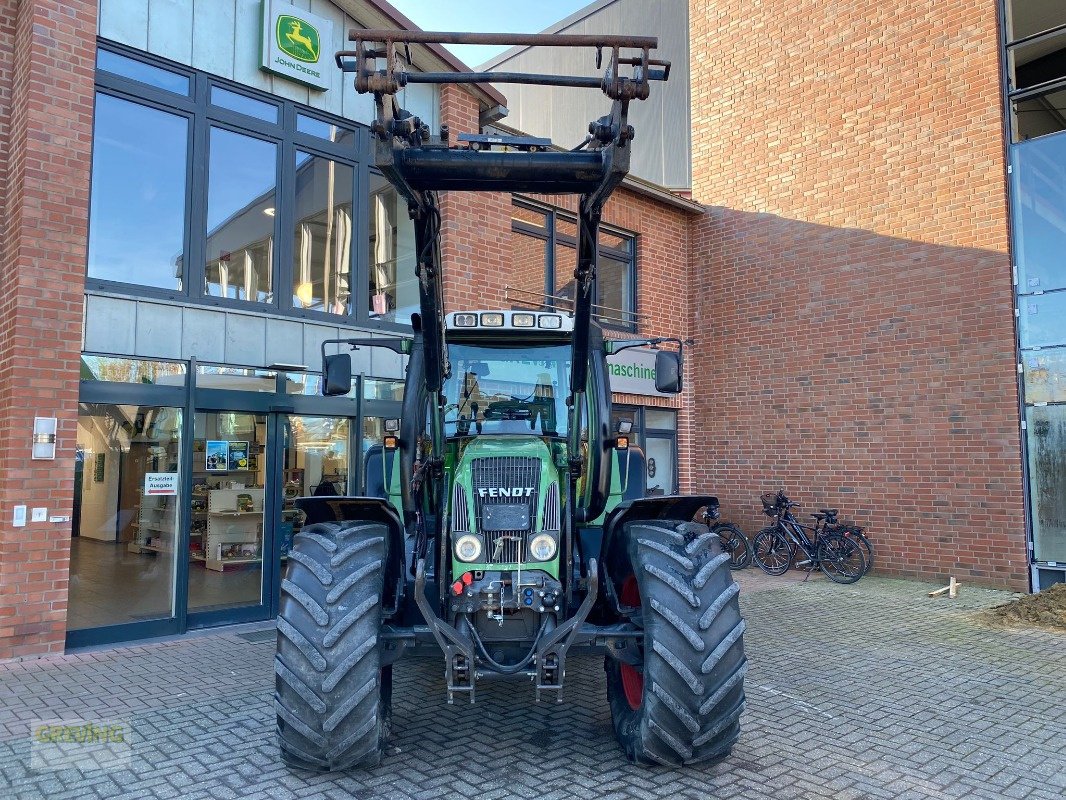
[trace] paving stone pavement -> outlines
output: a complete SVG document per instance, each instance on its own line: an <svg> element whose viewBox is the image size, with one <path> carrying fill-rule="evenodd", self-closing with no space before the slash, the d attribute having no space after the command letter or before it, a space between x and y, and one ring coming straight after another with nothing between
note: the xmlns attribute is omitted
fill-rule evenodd
<svg viewBox="0 0 1066 800"><path fill-rule="evenodd" d="M1066 702L1066 636L1036 629L991 630L975 621L975 610L1006 600L1006 593L964 587L959 599L927 598L928 584L871 577L849 587L820 580L772 582L747 573L741 577L749 671L742 733L730 759L712 766L642 769L627 764L613 740L601 661L586 656L570 660L565 705L535 704L528 683L493 682L480 686L478 705L446 705L439 659L401 660L395 671L393 747L379 768L334 777L289 770L278 759L273 730L272 641L251 643L232 632L0 665L0 798L302 798L436 798L448 794L475 794L481 800L500 798L838 798L1061 798L1066 792L1066 741L1061 718ZM134 751L128 770L35 772L29 768L30 723L37 718L70 717L128 720Z"/></svg>

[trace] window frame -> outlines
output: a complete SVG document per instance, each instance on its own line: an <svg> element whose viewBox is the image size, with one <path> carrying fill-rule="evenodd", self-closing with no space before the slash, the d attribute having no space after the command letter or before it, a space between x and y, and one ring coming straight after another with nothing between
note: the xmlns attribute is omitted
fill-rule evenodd
<svg viewBox="0 0 1066 800"><path fill-rule="evenodd" d="M370 268L368 246L370 223L368 216L371 162L369 128L363 124L310 107L98 37L98 49L187 77L191 90L187 97L104 70L95 71L95 92L186 118L189 128L187 149L183 251L187 255L182 289L156 287L92 277L85 269L85 288L88 293L166 300L216 309L261 313L313 322L384 331L410 331L410 322L388 320L370 314L368 293ZM209 141L212 126L274 143L278 148L272 277L272 301L267 303L207 295L205 288ZM297 150L349 166L353 169L352 216L352 243L349 268L351 295L349 311L344 314L295 307L292 301L293 262L295 243L295 162ZM277 124L210 103L211 89L217 87L279 108ZM350 145L338 144L297 130L297 114L355 132Z"/></svg>
<svg viewBox="0 0 1066 800"><path fill-rule="evenodd" d="M575 237L558 231L560 220L578 226L578 216L558 207L536 201L521 195L513 194L511 201L512 208L517 207L545 215L546 227L542 230L512 216L511 233L525 235L546 242L544 293L545 306L554 309L559 298L555 295L559 287L559 274L566 275L572 272L573 265L567 271L567 265L562 265L562 274L556 262L556 251L559 246L570 248L576 253L577 242ZM626 262L629 267L622 293L628 290L630 299L630 309L607 309L617 313L616 317L598 315L597 309L600 305L599 287L597 282L597 296L593 298L593 316L604 328L632 333L637 331L640 323L638 293L639 234L615 226L600 224L599 231L624 239L628 242L628 248L623 250L599 244L598 250L601 258L605 256L613 260ZM623 321L622 316L630 321Z"/></svg>
<svg viewBox="0 0 1066 800"><path fill-rule="evenodd" d="M1012 11L1014 0L1000 0L999 5L1002 52L1001 68L1007 112L1007 144L1018 144L1038 138L1063 133L1066 129L1025 139L1018 138L1017 112L1014 104L1022 101L1039 97L1056 90L1066 90L1066 72L1061 76L1019 88L1015 84L1015 73L1017 68L1012 59L1014 53L1023 50L1028 46L1052 40L1060 40L1066 49L1066 21L1048 29L1014 38Z"/></svg>

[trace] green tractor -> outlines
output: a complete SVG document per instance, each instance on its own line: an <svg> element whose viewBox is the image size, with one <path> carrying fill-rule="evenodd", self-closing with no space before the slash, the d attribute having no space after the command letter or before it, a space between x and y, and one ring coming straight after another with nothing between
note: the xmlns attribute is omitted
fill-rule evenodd
<svg viewBox="0 0 1066 800"><path fill-rule="evenodd" d="M627 122L628 102L648 97L649 82L668 78L669 64L649 56L657 41L650 37L531 36L352 30L355 49L336 55L361 92L373 92L378 111L373 130L377 165L407 201L415 227L420 306L410 338L341 339L323 344L324 393L346 394L351 384L350 347L385 346L408 357L402 419L390 422L367 464L377 496L301 498L306 524L295 537L281 586L276 665L277 724L282 756L293 767L326 771L379 764L390 730L393 664L408 652L443 655L448 703L459 697L474 702L480 680L508 675L531 684L534 697L563 701L567 658L573 652L602 654L614 731L627 757L638 764L685 764L725 757L738 737L746 666L737 590L718 535L692 520L699 509L718 504L713 496L643 496L644 457L611 422L607 356L628 346L656 346L656 389L669 394L681 391L683 342L665 338L609 340L592 320L598 228L602 206L628 170L633 130ZM579 229L573 310L477 310L444 313L436 190L579 194ZM590 124L587 142L572 151L510 148L504 136L473 147L456 146L398 107L395 94L407 83L499 81L600 88L613 102L610 114ZM417 42L591 46L611 53L604 78L483 73L407 73L396 47Z"/></svg>

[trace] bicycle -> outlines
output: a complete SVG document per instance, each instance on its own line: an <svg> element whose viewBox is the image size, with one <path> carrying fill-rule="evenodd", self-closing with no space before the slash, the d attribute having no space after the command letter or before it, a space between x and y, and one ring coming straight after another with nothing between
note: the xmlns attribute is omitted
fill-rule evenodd
<svg viewBox="0 0 1066 800"><path fill-rule="evenodd" d="M703 514L703 520L710 532L719 534L724 550L731 555L730 570L739 570L747 568L752 562L753 555L752 546L745 534L734 524L725 521L711 522L720 518L719 504L715 503L706 507Z"/></svg>
<svg viewBox="0 0 1066 800"><path fill-rule="evenodd" d="M823 530L827 533L838 533L853 540L862 548L865 561L865 574L869 573L873 565L873 550L872 545L866 536L862 527L847 521L841 523L837 522L838 509L822 509L818 513L810 515L821 523L824 519Z"/></svg>
<svg viewBox="0 0 1066 800"><path fill-rule="evenodd" d="M791 501L782 490L775 494L769 493L760 496L764 513L775 518L775 524L758 532L752 544L754 562L769 575L781 575L788 570L798 552L802 551L806 558L795 566L807 566L808 576L817 567L830 579L836 583L849 584L858 581L866 572L865 556L860 545L841 533L825 530L824 518L813 527L803 525L797 521L791 511L798 504Z"/></svg>

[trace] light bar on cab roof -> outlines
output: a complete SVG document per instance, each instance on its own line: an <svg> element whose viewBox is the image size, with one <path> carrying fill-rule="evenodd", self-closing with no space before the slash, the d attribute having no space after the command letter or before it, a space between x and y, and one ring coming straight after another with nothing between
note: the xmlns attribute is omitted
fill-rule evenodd
<svg viewBox="0 0 1066 800"><path fill-rule="evenodd" d="M478 329L491 328L497 330L524 330L539 329L543 331L573 332L573 318L562 313L531 311L480 311L454 312L446 316L446 328L450 330L457 329Z"/></svg>

